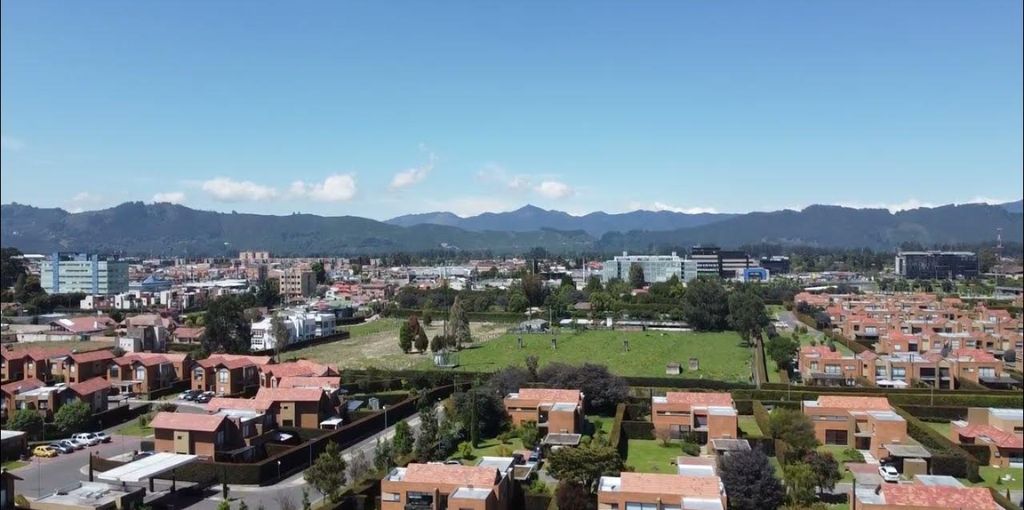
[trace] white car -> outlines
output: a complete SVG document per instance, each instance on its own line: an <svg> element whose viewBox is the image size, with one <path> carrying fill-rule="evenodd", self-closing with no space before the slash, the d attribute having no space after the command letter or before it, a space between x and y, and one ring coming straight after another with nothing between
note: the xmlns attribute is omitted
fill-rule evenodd
<svg viewBox="0 0 1024 510"><path fill-rule="evenodd" d="M74 439L65 439L58 442L63 446L69 447L75 450L79 450L85 448L86 444L81 442Z"/></svg>
<svg viewBox="0 0 1024 510"><path fill-rule="evenodd" d="M887 465L883 465L879 467L879 473L885 482L895 483L900 480L900 475L896 468L892 466Z"/></svg>
<svg viewBox="0 0 1024 510"><path fill-rule="evenodd" d="M102 440L101 438L92 433L80 433L73 436L72 435L72 439L80 441L90 446L94 446L100 443Z"/></svg>

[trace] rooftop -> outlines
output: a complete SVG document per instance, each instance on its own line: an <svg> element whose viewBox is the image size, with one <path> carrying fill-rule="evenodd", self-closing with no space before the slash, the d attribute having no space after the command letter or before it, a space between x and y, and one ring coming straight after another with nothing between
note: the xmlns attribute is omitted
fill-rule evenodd
<svg viewBox="0 0 1024 510"><path fill-rule="evenodd" d="M160 429L183 430L201 432L211 432L215 431L220 427L226 417L222 415L207 415L188 413L159 412L149 425L155 429Z"/></svg>
<svg viewBox="0 0 1024 510"><path fill-rule="evenodd" d="M468 466L458 465L412 463L402 470L398 469L393 470L389 480L447 485L459 487L469 486L478 487L491 487L496 484L499 479L498 470L492 466ZM398 472L398 478L395 480L394 475Z"/></svg>
<svg viewBox="0 0 1024 510"><path fill-rule="evenodd" d="M622 472L619 477L601 477L600 484L600 492L624 492L650 494L666 496L720 498L723 490L720 479L716 476L689 476L674 474L662 474L627 472Z"/></svg>
<svg viewBox="0 0 1024 510"><path fill-rule="evenodd" d="M68 507L77 507L94 508L112 506L119 498L143 489L137 489L130 491L125 491L120 487L100 482L79 482L71 486L59 489L52 494L39 498L34 502L43 505L58 505Z"/></svg>
<svg viewBox="0 0 1024 510"><path fill-rule="evenodd" d="M580 401L582 395L579 390L567 389L535 388L521 388L519 392L509 394L508 398L513 399L534 400L554 403L558 402L571 403L576 403Z"/></svg>
<svg viewBox="0 0 1024 510"><path fill-rule="evenodd" d="M1001 510L1000 506L995 502L989 489L982 487L960 488L940 485L898 484L886 484L881 487L880 495L883 503L890 507L935 508L939 509L960 508L975 510Z"/></svg>

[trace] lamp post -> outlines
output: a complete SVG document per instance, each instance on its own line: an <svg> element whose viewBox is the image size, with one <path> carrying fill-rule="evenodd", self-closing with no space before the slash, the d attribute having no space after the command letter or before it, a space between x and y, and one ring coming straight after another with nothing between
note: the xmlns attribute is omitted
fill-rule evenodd
<svg viewBox="0 0 1024 510"><path fill-rule="evenodd" d="M276 461L278 473L278 477L279 483L281 480L281 464L282 464L281 460Z"/></svg>
<svg viewBox="0 0 1024 510"><path fill-rule="evenodd" d="M384 429L385 433L388 427L387 406L388 405L384 405L383 404L382 409L384 413Z"/></svg>

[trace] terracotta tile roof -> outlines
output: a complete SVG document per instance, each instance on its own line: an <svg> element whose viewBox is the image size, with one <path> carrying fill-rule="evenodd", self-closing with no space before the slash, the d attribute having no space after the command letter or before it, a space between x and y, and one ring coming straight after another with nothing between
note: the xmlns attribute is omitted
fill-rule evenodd
<svg viewBox="0 0 1024 510"><path fill-rule="evenodd" d="M439 485L451 485L460 487L471 486L478 488L491 488L499 481L498 471L492 467L469 466L437 464L426 464L414 463L407 466L404 481L418 483L427 483Z"/></svg>
<svg viewBox="0 0 1024 510"><path fill-rule="evenodd" d="M115 357L111 351L107 349L99 349L97 350L73 353L69 357L77 363L84 363L96 361L111 360L115 358Z"/></svg>
<svg viewBox="0 0 1024 510"><path fill-rule="evenodd" d="M177 325L177 322L172 318L168 317L164 317L158 314L141 314L127 318L122 322L129 326L133 326L137 327L142 326L162 326L166 328L170 328Z"/></svg>
<svg viewBox="0 0 1024 510"><path fill-rule="evenodd" d="M336 376L326 376L324 377L282 377L278 383L278 388L331 388L335 389L340 387L340 377Z"/></svg>
<svg viewBox="0 0 1024 510"><path fill-rule="evenodd" d="M271 356L254 356L226 354L213 354L203 360L200 360L198 363L205 368L209 368L215 366L220 363L231 363L228 368L233 368L241 366L252 365L266 365L270 363Z"/></svg>
<svg viewBox="0 0 1024 510"><path fill-rule="evenodd" d="M827 346L805 346L801 347L800 352L801 356L816 355L824 359L842 358L842 354L837 351L832 350Z"/></svg>
<svg viewBox="0 0 1024 510"><path fill-rule="evenodd" d="M955 350L951 353L953 357L966 358L972 358L972 361L983 362L993 362L997 361L994 356L986 351L979 349L968 349L964 348Z"/></svg>
<svg viewBox="0 0 1024 510"><path fill-rule="evenodd" d="M206 405L206 409L211 412L215 412L224 409L250 410L263 412L274 406L273 402L263 400L242 398L213 397Z"/></svg>
<svg viewBox="0 0 1024 510"><path fill-rule="evenodd" d="M320 400L324 395L323 390L319 388L270 388L262 387L257 392L256 399L274 402L315 402Z"/></svg>
<svg viewBox="0 0 1024 510"><path fill-rule="evenodd" d="M136 352L127 354L119 358L115 358L113 362L119 365L123 365L138 362L145 366L151 366L166 363L182 363L188 358L188 354L178 353L158 353Z"/></svg>
<svg viewBox="0 0 1024 510"><path fill-rule="evenodd" d="M951 509L994 510L1001 510L1000 506L996 504L988 488L978 487L963 488L944 486L930 486L911 484L883 484L881 491L887 506L904 506L918 508Z"/></svg>
<svg viewBox="0 0 1024 510"><path fill-rule="evenodd" d="M69 385L70 389L79 395L89 395L101 390L110 388L111 384L106 378L97 376L82 382Z"/></svg>
<svg viewBox="0 0 1024 510"><path fill-rule="evenodd" d="M820 395L817 400L819 407L832 408L840 408L850 410L890 410L891 407L887 398L883 397L849 396L827 395Z"/></svg>
<svg viewBox="0 0 1024 510"><path fill-rule="evenodd" d="M214 432L220 427L225 418L224 416L211 414L207 415L188 413L159 412L149 425L155 429L165 429L186 431L209 432Z"/></svg>
<svg viewBox="0 0 1024 510"><path fill-rule="evenodd" d="M36 361L46 360L52 358L70 355L70 348L49 348L29 347L31 348L4 350L0 351L0 357L10 360L21 359L28 357Z"/></svg>
<svg viewBox="0 0 1024 510"><path fill-rule="evenodd" d="M45 386L45 383L35 378L28 378L10 382L1 386L0 387L0 391L1 391L7 394L14 394L16 391L21 392L28 391Z"/></svg>
<svg viewBox="0 0 1024 510"><path fill-rule="evenodd" d="M626 472L621 472L621 492L632 492L648 494L661 494L670 496L716 498L720 497L720 478L716 476L701 477L671 474L661 474Z"/></svg>
<svg viewBox="0 0 1024 510"><path fill-rule="evenodd" d="M709 406L724 406L733 407L733 402L732 398L729 393L717 392L667 392L666 397L667 401L672 404L683 404Z"/></svg>
<svg viewBox="0 0 1024 510"><path fill-rule="evenodd" d="M955 430L956 433L963 437L978 439L986 437L995 445L1002 448L1024 448L1024 438L1013 433L1004 431L990 425L982 425L969 425Z"/></svg>
<svg viewBox="0 0 1024 510"><path fill-rule="evenodd" d="M518 393L518 398L526 400L535 400L543 402L559 402L576 403L580 401L581 393L579 390L565 389L533 388L521 388Z"/></svg>
<svg viewBox="0 0 1024 510"><path fill-rule="evenodd" d="M205 332L205 327L192 328L188 327L179 327L174 330L174 336L178 338L185 338L196 339L201 337Z"/></svg>
<svg viewBox="0 0 1024 510"><path fill-rule="evenodd" d="M298 360L296 361L267 366L261 370L265 373L280 377L324 376L337 374L335 370L328 366L319 364L308 360Z"/></svg>

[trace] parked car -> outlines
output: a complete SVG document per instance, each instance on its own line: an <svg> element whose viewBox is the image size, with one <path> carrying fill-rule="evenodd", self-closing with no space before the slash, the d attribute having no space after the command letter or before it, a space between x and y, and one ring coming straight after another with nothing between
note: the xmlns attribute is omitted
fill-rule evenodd
<svg viewBox="0 0 1024 510"><path fill-rule="evenodd" d="M529 462L539 462L542 457L542 450L540 447L536 447L535 449L531 451L529 458Z"/></svg>
<svg viewBox="0 0 1024 510"><path fill-rule="evenodd" d="M212 392L207 392L199 395L195 397L194 402L204 404L209 402L212 400L213 396Z"/></svg>
<svg viewBox="0 0 1024 510"><path fill-rule="evenodd" d="M55 442L48 445L56 450L60 453L65 454L72 453L76 450L73 446L67 445L60 442Z"/></svg>
<svg viewBox="0 0 1024 510"><path fill-rule="evenodd" d="M463 464L459 461L455 460L448 460L444 461L445 466L446 465L461 465Z"/></svg>
<svg viewBox="0 0 1024 510"><path fill-rule="evenodd" d="M96 434L92 433L80 433L75 435L71 438L84 442L90 446L94 446L100 443L101 439Z"/></svg>
<svg viewBox="0 0 1024 510"><path fill-rule="evenodd" d="M112 441L112 437L110 435L105 432L100 431L95 433L96 436L99 437L102 443L109 443Z"/></svg>
<svg viewBox="0 0 1024 510"><path fill-rule="evenodd" d="M70 439L66 439L58 441L64 445L71 447L73 449L79 450L84 448L88 444L86 443L72 438Z"/></svg>
<svg viewBox="0 0 1024 510"><path fill-rule="evenodd" d="M33 455L39 457L47 457L45 458L56 457L58 454L58 450L50 446L46 445L41 445L33 448Z"/></svg>
<svg viewBox="0 0 1024 510"><path fill-rule="evenodd" d="M133 458L133 460L137 460L143 458L144 458L148 457L156 453L153 451L143 451L136 453Z"/></svg>
<svg viewBox="0 0 1024 510"><path fill-rule="evenodd" d="M900 482L900 475L896 468L890 465L881 465L879 468L879 473L884 481L892 483Z"/></svg>
<svg viewBox="0 0 1024 510"><path fill-rule="evenodd" d="M203 392L199 390L186 390L179 395L179 399L188 401L192 401Z"/></svg>

